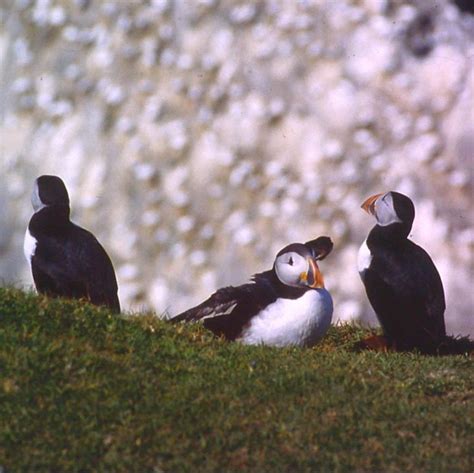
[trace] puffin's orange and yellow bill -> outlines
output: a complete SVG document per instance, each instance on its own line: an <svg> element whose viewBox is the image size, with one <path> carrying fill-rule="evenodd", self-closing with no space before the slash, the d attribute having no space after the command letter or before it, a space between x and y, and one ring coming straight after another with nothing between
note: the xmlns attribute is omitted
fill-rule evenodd
<svg viewBox="0 0 474 473"><path fill-rule="evenodd" d="M375 203L377 199L383 195L383 193L379 193L371 196L364 201L360 207L368 213L374 215L375 209Z"/></svg>
<svg viewBox="0 0 474 473"><path fill-rule="evenodd" d="M324 288L324 280L321 272L319 268L319 267L314 259L310 259L309 261L309 265L310 267L308 271L311 275L312 276L308 282L308 286L312 288Z"/></svg>

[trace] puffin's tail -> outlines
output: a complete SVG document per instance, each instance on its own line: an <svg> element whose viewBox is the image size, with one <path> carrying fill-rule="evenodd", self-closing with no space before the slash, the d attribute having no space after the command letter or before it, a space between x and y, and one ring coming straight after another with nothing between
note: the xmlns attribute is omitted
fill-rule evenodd
<svg viewBox="0 0 474 473"><path fill-rule="evenodd" d="M212 314L214 310L213 309L212 305L210 305L211 297L204 302L177 315L167 320L172 323L197 321L202 319Z"/></svg>
<svg viewBox="0 0 474 473"><path fill-rule="evenodd" d="M185 311L179 314L168 319L168 321L172 323L176 323L184 321L191 321L196 319L196 315L195 312L196 308L192 308Z"/></svg>

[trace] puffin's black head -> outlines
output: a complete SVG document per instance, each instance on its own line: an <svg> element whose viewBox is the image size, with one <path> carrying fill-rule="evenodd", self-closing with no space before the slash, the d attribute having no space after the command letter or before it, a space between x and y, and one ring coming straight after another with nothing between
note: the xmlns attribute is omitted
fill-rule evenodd
<svg viewBox="0 0 474 473"><path fill-rule="evenodd" d="M332 241L327 237L321 237L304 244L298 243L294 243L289 245L284 248L277 254L274 265L274 270L278 278L283 284L294 287L317 288L324 288L324 280L316 261L324 258L332 249Z"/></svg>
<svg viewBox="0 0 474 473"><path fill-rule="evenodd" d="M37 211L47 206L58 206L69 207L69 198L67 190L63 182L59 177L50 175L42 175L36 179L32 197L32 204L35 211Z"/></svg>
<svg viewBox="0 0 474 473"><path fill-rule="evenodd" d="M410 198L400 193L393 191L382 194L377 194L370 197L364 201L361 207L367 212L375 216L378 225L384 227L393 226L401 231L402 235L406 237L410 232L415 216L415 210L414 205Z"/></svg>

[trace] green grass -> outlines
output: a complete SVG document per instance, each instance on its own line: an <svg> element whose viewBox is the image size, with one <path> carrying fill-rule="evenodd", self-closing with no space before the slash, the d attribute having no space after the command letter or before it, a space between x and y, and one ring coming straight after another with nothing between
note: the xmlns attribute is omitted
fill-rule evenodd
<svg viewBox="0 0 474 473"><path fill-rule="evenodd" d="M414 354L359 352L353 347L368 332L358 327L344 326L332 328L324 342L312 349L249 347L216 339L198 326L174 326L149 315L117 317L107 311L78 302L51 300L14 289L0 287L0 465L4 471L97 471L214 472L233 471L278 472L376 472L473 472L474 400L474 374L472 357L462 356L431 357Z"/></svg>

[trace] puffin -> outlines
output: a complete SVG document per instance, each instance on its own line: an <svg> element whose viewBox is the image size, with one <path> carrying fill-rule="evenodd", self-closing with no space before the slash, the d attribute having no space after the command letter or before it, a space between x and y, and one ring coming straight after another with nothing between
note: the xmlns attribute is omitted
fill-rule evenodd
<svg viewBox="0 0 474 473"><path fill-rule="evenodd" d="M365 200L361 207L376 219L376 223L358 252L358 270L369 300L381 325L385 340L385 348L401 351L417 350L426 353L435 351L446 336L444 314L446 305L442 281L433 261L427 252L408 238L415 216L415 208L411 199L405 195L394 191L373 195Z"/></svg>
<svg viewBox="0 0 474 473"><path fill-rule="evenodd" d="M331 323L333 308L333 302L330 293L325 289L323 277L317 262L323 259L332 251L333 243L329 237L323 236L305 243L293 243L280 250L276 256L272 269L254 275L249 283L235 287L231 286L219 289L201 304L170 319L174 323L183 321L188 322L203 321L204 326L216 335L221 336L230 341L237 341L247 345L292 346L309 347L314 345L325 335Z"/></svg>
<svg viewBox="0 0 474 473"><path fill-rule="evenodd" d="M107 307L114 312L120 313L120 305L117 293L118 287L113 266L109 256L93 234L70 221L70 206L68 193L65 185L60 177L52 175L42 175L36 179L31 199L34 213L29 222L24 238L24 254L30 266L35 286L38 292L49 296L88 300L93 304Z"/></svg>

